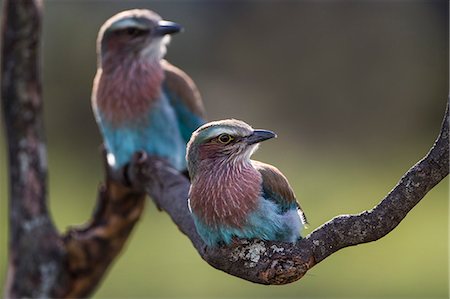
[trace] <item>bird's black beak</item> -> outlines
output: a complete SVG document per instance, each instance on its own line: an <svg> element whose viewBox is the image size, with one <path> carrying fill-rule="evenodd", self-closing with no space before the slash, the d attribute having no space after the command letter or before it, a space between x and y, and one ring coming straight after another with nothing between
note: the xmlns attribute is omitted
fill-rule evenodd
<svg viewBox="0 0 450 299"><path fill-rule="evenodd" d="M155 35L160 36L164 36L164 35L177 33L183 30L183 27L180 25L176 23L169 21L162 20L160 21L159 21L155 31Z"/></svg>
<svg viewBox="0 0 450 299"><path fill-rule="evenodd" d="M246 143L249 145L261 142L272 138L277 137L277 136L274 132L267 130L254 130L252 134L250 136L246 137Z"/></svg>

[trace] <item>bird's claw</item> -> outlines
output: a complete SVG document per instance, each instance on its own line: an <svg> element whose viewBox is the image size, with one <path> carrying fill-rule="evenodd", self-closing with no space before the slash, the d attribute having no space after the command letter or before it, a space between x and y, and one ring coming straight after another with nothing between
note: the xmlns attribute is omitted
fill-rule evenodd
<svg viewBox="0 0 450 299"><path fill-rule="evenodd" d="M148 177L151 172L149 169L149 158L148 154L144 151L139 151L134 153L130 161L124 168L124 176L128 185L141 190L145 189L143 183L148 180Z"/></svg>
<svg viewBox="0 0 450 299"><path fill-rule="evenodd" d="M140 165L141 164L145 164L145 163L148 159L148 154L144 151L137 151L132 157L131 163L132 161L132 163Z"/></svg>

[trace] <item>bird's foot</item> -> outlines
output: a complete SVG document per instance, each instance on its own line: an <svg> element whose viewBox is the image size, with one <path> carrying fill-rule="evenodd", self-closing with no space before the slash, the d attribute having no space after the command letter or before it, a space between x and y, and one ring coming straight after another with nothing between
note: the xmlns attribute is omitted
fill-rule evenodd
<svg viewBox="0 0 450 299"><path fill-rule="evenodd" d="M151 179L151 167L149 162L149 158L148 154L144 151L139 151L134 153L132 157L130 162L125 165L123 169L124 177L125 181L129 186L142 191L145 191L145 186L147 182Z"/></svg>
<svg viewBox="0 0 450 299"><path fill-rule="evenodd" d="M238 247L249 242L248 241L247 239L241 239L237 237L234 237L231 239L231 243L227 246L234 247Z"/></svg>

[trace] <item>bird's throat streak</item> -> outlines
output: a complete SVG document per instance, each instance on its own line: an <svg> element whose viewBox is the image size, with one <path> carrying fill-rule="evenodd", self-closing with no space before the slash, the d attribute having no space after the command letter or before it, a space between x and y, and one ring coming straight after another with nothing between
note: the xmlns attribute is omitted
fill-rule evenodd
<svg viewBox="0 0 450 299"><path fill-rule="evenodd" d="M162 83L164 79L164 72L159 62L150 62L138 60L121 63L121 65L113 70L105 71L100 69L97 74L98 78L97 88L95 96L99 111L101 111L105 119L112 124L120 124L142 118L142 116L147 115L152 103L160 97L162 90Z"/></svg>
<svg viewBox="0 0 450 299"><path fill-rule="evenodd" d="M224 225L238 228L245 225L248 214L256 210L261 193L261 185L262 179L260 173L249 163L238 163L234 164L230 163L216 163L213 165L201 165L195 179L192 184L190 192L190 202L192 210L205 224L215 227Z"/></svg>

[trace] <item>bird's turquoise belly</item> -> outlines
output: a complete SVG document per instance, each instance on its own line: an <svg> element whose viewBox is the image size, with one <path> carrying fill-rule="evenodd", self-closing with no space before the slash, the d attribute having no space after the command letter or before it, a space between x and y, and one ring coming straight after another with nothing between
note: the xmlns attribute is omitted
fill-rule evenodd
<svg viewBox="0 0 450 299"><path fill-rule="evenodd" d="M109 156L110 163L115 168L120 168L129 162L135 152L140 151L144 151L151 155L159 156L166 159L178 170L183 170L186 168L185 157L185 145L178 128L177 119L173 108L170 106L166 97L163 97L154 104L147 117L142 118L138 120L132 120L121 126L114 126L106 124L102 125L103 134L105 137L105 143Z"/></svg>
<svg viewBox="0 0 450 299"><path fill-rule="evenodd" d="M220 243L228 244L232 242L233 237L248 239L256 238L265 240L295 242L300 236L301 222L296 210L290 210L284 213L280 209L276 204L265 199L261 198L258 209L248 215L248 219L246 224L240 228L236 227L231 227L227 225L220 225L213 227L206 225L200 218L193 214L194 221L199 234L208 246L214 246Z"/></svg>

